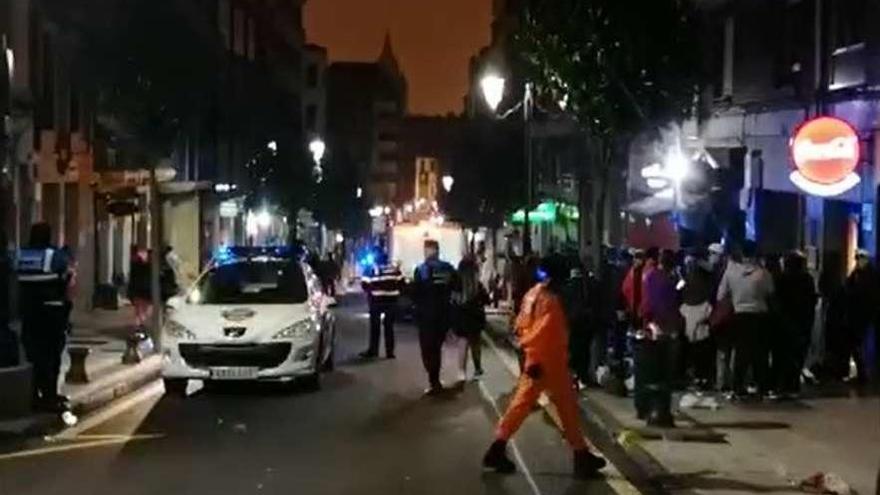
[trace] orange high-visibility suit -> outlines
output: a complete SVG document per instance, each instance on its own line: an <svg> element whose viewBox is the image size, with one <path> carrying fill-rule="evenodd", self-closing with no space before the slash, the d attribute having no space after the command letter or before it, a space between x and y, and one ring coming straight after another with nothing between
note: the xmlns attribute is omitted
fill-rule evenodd
<svg viewBox="0 0 880 495"><path fill-rule="evenodd" d="M506 441L515 433L531 412L541 393L546 392L556 409L561 420L564 436L574 450L587 448L580 426L578 406L568 365L568 334L566 318L559 299L542 283L532 288L524 297L521 310L516 320L516 331L525 356L523 370L527 370L534 365L540 365L541 375L535 380L525 372L521 373L515 394L498 426L496 434L498 439Z"/></svg>

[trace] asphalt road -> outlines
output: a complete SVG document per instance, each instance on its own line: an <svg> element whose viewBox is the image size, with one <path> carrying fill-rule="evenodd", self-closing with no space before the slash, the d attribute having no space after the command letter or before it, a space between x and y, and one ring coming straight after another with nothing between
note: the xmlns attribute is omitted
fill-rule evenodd
<svg viewBox="0 0 880 495"><path fill-rule="evenodd" d="M498 408L502 408L515 380L493 352L484 352L487 377L480 383L467 383L461 391L442 398L421 397L425 383L414 327L399 325L397 361L381 360L365 363L353 358L366 342L366 313L361 299L350 296L338 310L340 325L336 371L324 376L321 391L309 392L248 385L209 387L182 399L166 396L144 401L70 440L48 442L42 439L0 450L0 495L255 494L538 494L613 493L607 481L577 482L570 477L570 454L554 427L541 412L530 417L515 443L522 462L518 474L510 476L483 473L480 466L481 455L491 441ZM444 372L448 384L455 379L449 364Z"/></svg>

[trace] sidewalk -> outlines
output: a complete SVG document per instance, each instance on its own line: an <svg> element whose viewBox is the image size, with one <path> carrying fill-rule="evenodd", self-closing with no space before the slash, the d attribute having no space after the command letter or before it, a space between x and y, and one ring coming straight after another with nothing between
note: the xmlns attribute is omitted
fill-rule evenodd
<svg viewBox="0 0 880 495"><path fill-rule="evenodd" d="M117 311L97 310L90 312L75 312L72 316L73 330L67 346L88 347L92 350L86 361L86 371L90 382L82 384L66 383L65 376L70 366L69 353L64 352L59 386L61 393L69 397L74 413L78 416L85 415L122 396L135 390L159 377L161 369L161 358L157 355L149 356L136 365L122 365L122 357L126 347L125 340L132 330L131 325L132 318L130 308L124 307ZM7 436L26 436L42 434L60 427L60 417L48 414L36 414L25 418L0 419L0 438Z"/></svg>
<svg viewBox="0 0 880 495"><path fill-rule="evenodd" d="M856 492L865 495L874 494L880 453L880 400L876 397L839 396L808 399L792 403L733 405L722 401L719 411L692 409L676 412L677 428L672 430L646 429L644 423L636 418L631 398L622 398L596 390L588 390L582 397L581 404L588 422L625 450L628 460L636 465L640 476L664 492L716 493L800 493L792 484L817 472L836 473ZM497 339L507 333L506 319L495 316L490 318L490 329Z"/></svg>

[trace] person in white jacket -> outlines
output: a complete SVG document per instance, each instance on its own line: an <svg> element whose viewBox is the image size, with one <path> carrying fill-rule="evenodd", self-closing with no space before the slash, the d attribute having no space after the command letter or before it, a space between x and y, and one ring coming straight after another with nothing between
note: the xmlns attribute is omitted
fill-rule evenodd
<svg viewBox="0 0 880 495"><path fill-rule="evenodd" d="M768 325L770 307L775 288L771 274L757 262L757 247L754 242L746 241L743 246L741 256L731 260L722 278L718 291L718 301L730 296L734 311L731 331L733 335L735 350L733 385L734 398L741 399L747 395L746 374L751 368L760 396L769 393L769 343L768 332L773 331Z"/></svg>

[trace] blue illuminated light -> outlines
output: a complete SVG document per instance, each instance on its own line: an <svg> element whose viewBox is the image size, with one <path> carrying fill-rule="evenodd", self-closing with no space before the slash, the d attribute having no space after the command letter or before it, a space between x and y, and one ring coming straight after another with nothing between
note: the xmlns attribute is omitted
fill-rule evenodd
<svg viewBox="0 0 880 495"><path fill-rule="evenodd" d="M216 263L221 265L226 264L233 262L236 258L235 254L229 246L223 245L217 248L214 254L214 259Z"/></svg>
<svg viewBox="0 0 880 495"><path fill-rule="evenodd" d="M547 280L549 278L548 274L544 269L540 268L539 267L536 271L536 277L539 282L543 282Z"/></svg>

